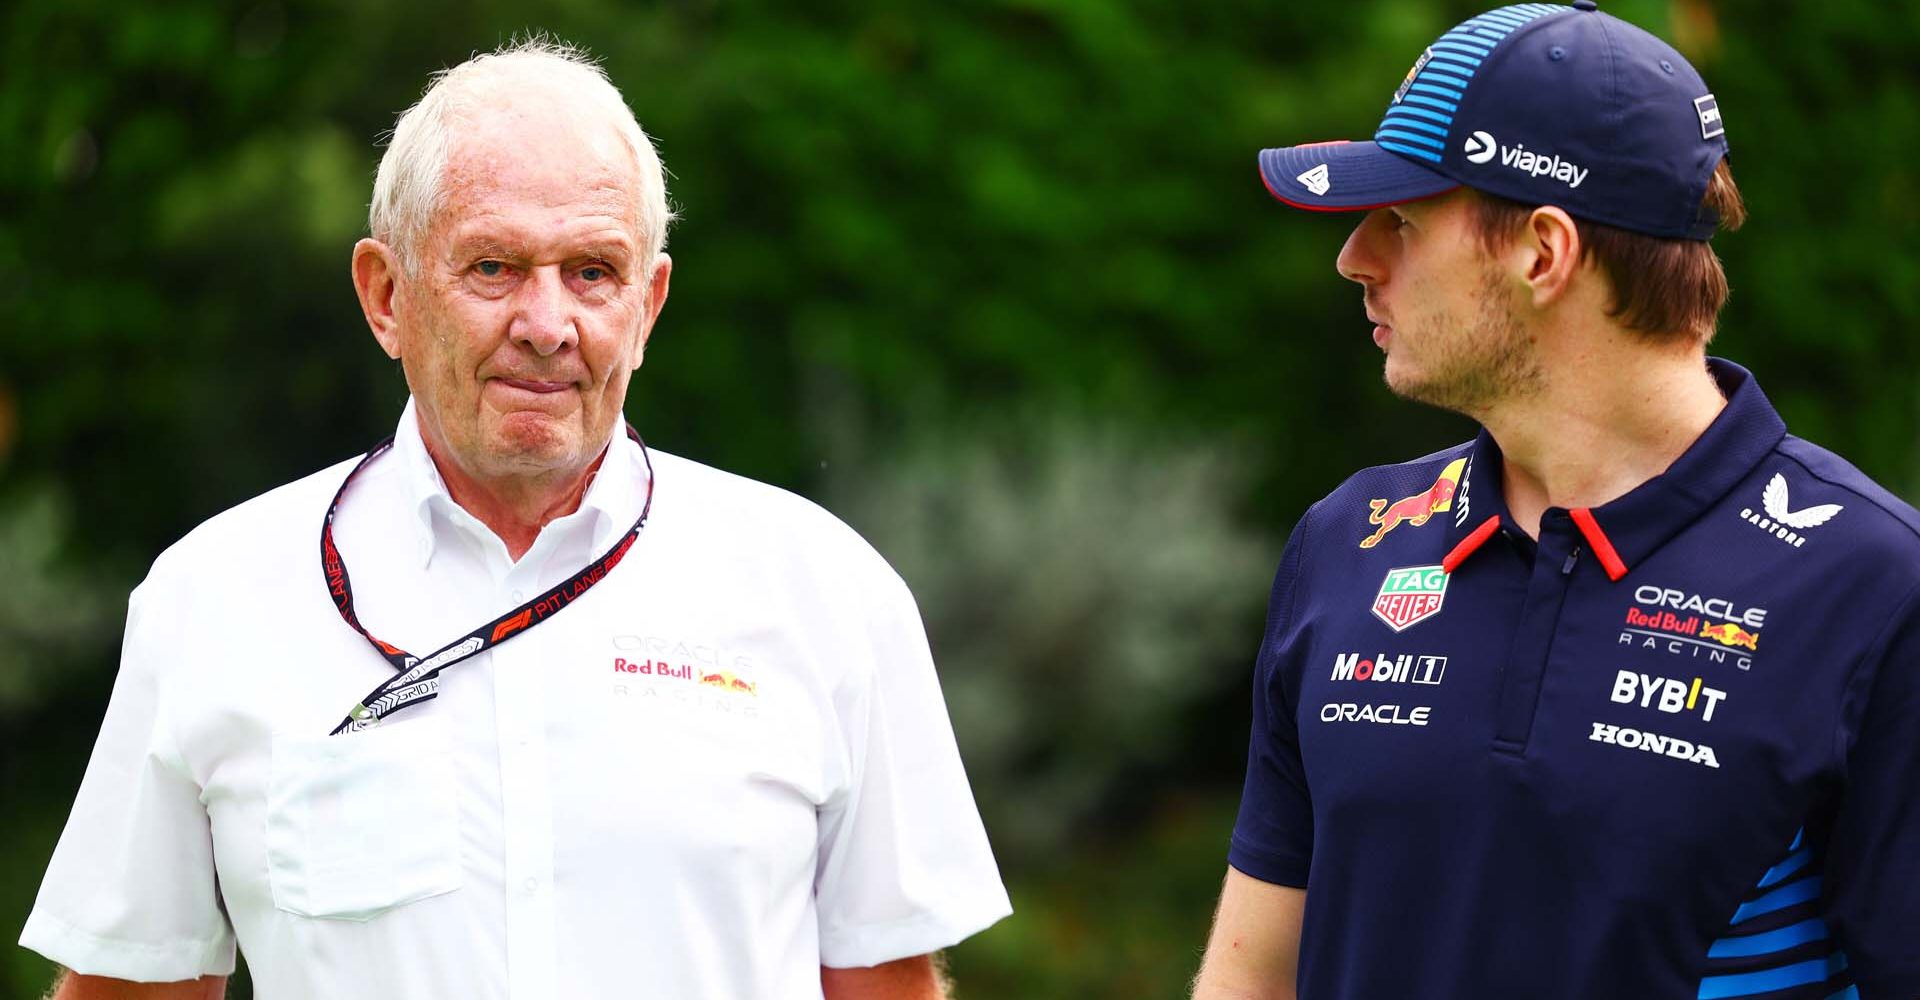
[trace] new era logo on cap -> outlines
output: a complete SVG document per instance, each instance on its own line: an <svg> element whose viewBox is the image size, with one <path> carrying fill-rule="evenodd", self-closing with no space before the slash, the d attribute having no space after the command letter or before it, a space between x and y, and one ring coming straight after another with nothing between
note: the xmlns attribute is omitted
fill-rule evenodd
<svg viewBox="0 0 1920 1000"><path fill-rule="evenodd" d="M1329 168L1326 163L1321 163L1299 175L1296 179L1312 193L1317 196L1324 196L1330 189Z"/></svg>

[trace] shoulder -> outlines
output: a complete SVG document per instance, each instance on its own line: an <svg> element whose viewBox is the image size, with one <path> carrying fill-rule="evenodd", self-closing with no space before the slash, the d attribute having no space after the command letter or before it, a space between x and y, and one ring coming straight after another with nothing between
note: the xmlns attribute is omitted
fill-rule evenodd
<svg viewBox="0 0 1920 1000"><path fill-rule="evenodd" d="M1852 495L1860 506L1862 515L1873 520L1877 526L1892 533L1894 539L1903 541L1920 551L1920 511L1883 487L1839 455L1803 439L1788 435L1777 448L1778 452L1805 471L1810 477L1827 486Z"/></svg>
<svg viewBox="0 0 1920 1000"><path fill-rule="evenodd" d="M1337 580L1353 580L1354 559L1390 550L1400 566L1439 561L1441 552L1428 552L1445 533L1413 530L1437 516L1463 522L1471 513L1472 440L1415 459L1361 469L1307 509L1295 527L1275 577L1269 609L1269 628L1291 620L1293 605L1317 589L1313 582L1321 573L1331 573ZM1405 538L1410 529L1417 539Z"/></svg>
<svg viewBox="0 0 1920 1000"><path fill-rule="evenodd" d="M1353 474L1311 507L1303 517L1303 529L1307 521L1313 521L1315 529L1326 522L1353 520L1360 525L1366 524L1376 505L1384 510L1405 502L1443 503L1450 509L1456 508L1455 499L1470 500L1466 495L1473 442L1467 441L1440 451L1402 462L1368 467Z"/></svg>
<svg viewBox="0 0 1920 1000"><path fill-rule="evenodd" d="M320 526L330 500L360 456L356 456L251 498L206 520L161 553L141 587L146 590L160 584L190 584L214 577L232 584L242 584L252 576L283 577L287 572L289 558L296 555L318 564Z"/></svg>
<svg viewBox="0 0 1920 1000"><path fill-rule="evenodd" d="M654 449L649 450L657 481L657 508L662 515L661 525L692 533L748 554L752 559L791 565L813 564L814 572L848 574L884 586L902 585L893 569L861 535L818 503L791 491Z"/></svg>
<svg viewBox="0 0 1920 1000"><path fill-rule="evenodd" d="M1789 435L1774 450L1781 461L1764 464L1758 473L1763 482L1750 515L1773 523L1774 530L1809 537L1814 533L1836 536L1845 557L1864 565L1895 572L1920 584L1920 512L1838 455L1808 441Z"/></svg>

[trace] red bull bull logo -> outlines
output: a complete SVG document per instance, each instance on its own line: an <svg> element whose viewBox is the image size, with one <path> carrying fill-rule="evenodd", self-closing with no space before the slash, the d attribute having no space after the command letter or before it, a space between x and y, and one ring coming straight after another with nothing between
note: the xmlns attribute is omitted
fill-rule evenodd
<svg viewBox="0 0 1920 1000"><path fill-rule="evenodd" d="M612 663L615 673L645 675L695 683L702 686L745 695L757 695L757 684L728 671L696 670L692 664L674 664L667 661L654 659L631 661L617 656Z"/></svg>
<svg viewBox="0 0 1920 1000"><path fill-rule="evenodd" d="M701 685L749 695L757 694L756 685L727 671L704 673L700 679Z"/></svg>
<svg viewBox="0 0 1920 1000"><path fill-rule="evenodd" d="M1767 623L1768 609L1740 604L1728 599L1652 585L1642 585L1634 593L1635 606L1626 608L1624 624L1619 634L1619 644L1712 663L1727 663L1742 671L1751 670L1761 630Z"/></svg>
<svg viewBox="0 0 1920 1000"><path fill-rule="evenodd" d="M1418 527L1427 523L1435 514L1451 511L1454 498L1460 487L1460 479L1468 459L1460 458L1448 464L1433 485L1423 492L1391 502L1385 498L1370 500L1369 522L1377 529L1358 544L1363 550L1375 547L1385 536L1403 523Z"/></svg>
<svg viewBox="0 0 1920 1000"><path fill-rule="evenodd" d="M1716 624L1704 622L1700 627L1699 636L1717 641L1726 647L1743 647L1751 651L1757 651L1758 633L1748 631L1733 623Z"/></svg>

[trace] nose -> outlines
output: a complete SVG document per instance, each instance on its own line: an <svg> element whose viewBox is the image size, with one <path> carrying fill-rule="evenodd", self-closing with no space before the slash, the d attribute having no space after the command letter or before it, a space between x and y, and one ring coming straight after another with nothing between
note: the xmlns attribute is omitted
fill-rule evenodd
<svg viewBox="0 0 1920 1000"><path fill-rule="evenodd" d="M527 280L522 282L516 290L516 306L508 333L511 338L526 345L541 357L549 356L577 343L579 338L573 300L558 265L545 265L532 268Z"/></svg>
<svg viewBox="0 0 1920 1000"><path fill-rule="evenodd" d="M1336 268L1339 274L1349 280L1368 286L1377 284L1384 280L1386 272L1380 242L1383 237L1390 235L1388 221L1392 213L1384 209L1376 209L1365 214L1346 241L1336 259Z"/></svg>

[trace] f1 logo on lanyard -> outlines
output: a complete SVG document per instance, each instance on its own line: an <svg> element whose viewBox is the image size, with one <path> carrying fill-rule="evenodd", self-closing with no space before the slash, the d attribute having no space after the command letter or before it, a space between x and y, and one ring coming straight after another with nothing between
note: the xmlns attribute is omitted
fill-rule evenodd
<svg viewBox="0 0 1920 1000"><path fill-rule="evenodd" d="M438 694L441 672L536 626L591 589L618 565L635 543L650 514L654 483L650 457L637 431L629 424L625 432L639 447L648 472L647 492L641 513L626 533L605 553L555 587L421 659L372 635L361 624L355 612L349 574L333 538L333 522L348 486L365 467L394 444L391 436L375 446L349 473L337 491L327 511L321 533L322 566L328 589L344 622L367 640L397 673L371 691L356 704L331 732L332 736L371 728L401 709L433 699Z"/></svg>

